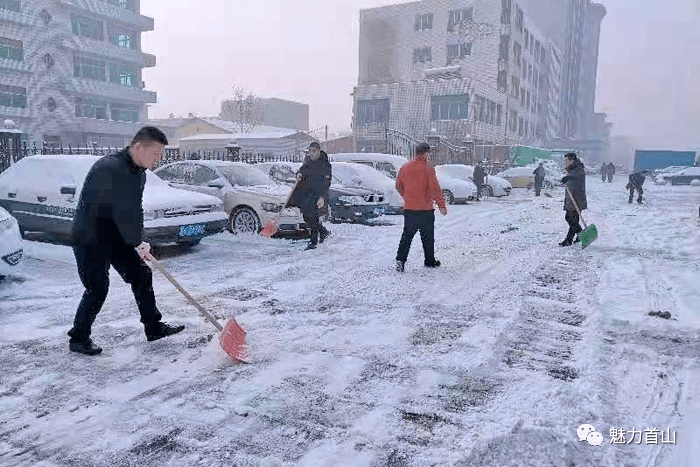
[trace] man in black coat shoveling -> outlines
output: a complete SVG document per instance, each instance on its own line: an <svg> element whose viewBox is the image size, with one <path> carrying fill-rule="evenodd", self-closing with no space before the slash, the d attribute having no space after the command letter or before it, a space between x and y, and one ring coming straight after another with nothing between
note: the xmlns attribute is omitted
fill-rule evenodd
<svg viewBox="0 0 700 467"><path fill-rule="evenodd" d="M323 243L331 233L321 223L320 219L323 208L328 199L328 191L330 187L332 178L332 168L327 154L321 150L319 143L313 141L309 147L309 152L297 174L297 185L287 206L297 206L301 211L310 231L310 239L307 249L315 249L318 243Z"/></svg>
<svg viewBox="0 0 700 467"><path fill-rule="evenodd" d="M103 305L108 294L110 265L114 268L124 280L131 285L148 341L153 341L182 331L185 326L171 326L161 321L161 314L157 308L152 283L152 272L142 259L151 248L147 243L142 243L143 219L142 201L146 178L146 169L151 169L162 156L164 147L168 144L166 136L155 127L144 127L137 133L128 147L118 153L101 158L92 167L86 176L75 215L71 240L80 278L85 290L75 316L73 327L68 333L70 337L69 347L71 351L91 355L98 355L103 350L94 344L90 338L92 325Z"/></svg>
<svg viewBox="0 0 700 467"><path fill-rule="evenodd" d="M580 211L587 209L586 186L586 178L584 165L574 152L565 155L564 160L565 167L567 171L567 175L562 178L562 183L569 189L565 191L565 196L564 209L566 213L565 218L569 226L569 228L566 238L559 245L565 247L579 242L578 233L583 230L579 223L580 218L571 196L572 195Z"/></svg>
<svg viewBox="0 0 700 467"><path fill-rule="evenodd" d="M643 190L642 185L644 184L646 177L644 171L641 171L630 174L628 183L625 188L629 190L629 198L628 202L631 204L633 201L635 189L638 193L638 197L637 200L638 204L642 204L643 200Z"/></svg>
<svg viewBox="0 0 700 467"><path fill-rule="evenodd" d="M479 161L474 168L473 173L473 181L477 188L477 201L480 201L480 196L482 192L482 188L486 181L486 172L483 166L481 161Z"/></svg>

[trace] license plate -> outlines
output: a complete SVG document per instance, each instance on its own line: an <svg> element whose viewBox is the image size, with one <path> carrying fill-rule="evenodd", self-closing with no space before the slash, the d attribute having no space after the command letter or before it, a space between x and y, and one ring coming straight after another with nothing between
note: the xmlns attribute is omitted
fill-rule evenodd
<svg viewBox="0 0 700 467"><path fill-rule="evenodd" d="M204 224L197 224L193 225L189 225L181 226L179 234L180 237L193 237L202 235L205 231L205 227Z"/></svg>

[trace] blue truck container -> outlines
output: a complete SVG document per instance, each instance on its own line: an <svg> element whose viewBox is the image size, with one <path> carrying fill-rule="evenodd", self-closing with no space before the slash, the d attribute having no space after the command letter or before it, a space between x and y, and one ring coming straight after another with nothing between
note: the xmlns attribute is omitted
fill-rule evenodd
<svg viewBox="0 0 700 467"><path fill-rule="evenodd" d="M695 151L681 151L659 150L635 150L634 171L648 170L652 171L662 169L673 166L694 166L697 155Z"/></svg>

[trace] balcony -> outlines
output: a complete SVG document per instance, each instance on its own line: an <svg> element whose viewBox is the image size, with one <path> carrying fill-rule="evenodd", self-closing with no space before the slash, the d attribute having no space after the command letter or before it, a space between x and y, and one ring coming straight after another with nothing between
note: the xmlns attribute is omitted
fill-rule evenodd
<svg viewBox="0 0 700 467"><path fill-rule="evenodd" d="M83 37L75 36L71 36L63 40L62 44L63 48L85 54L96 55L108 59L116 61L138 64L139 67L144 68L155 67L157 58L153 55L144 53L137 50L123 48L116 46L109 42L103 42Z"/></svg>
<svg viewBox="0 0 700 467"><path fill-rule="evenodd" d="M114 134L132 136L138 131L141 125L140 123L119 122L107 120L100 120L88 118L79 118L75 120L81 121L82 119L83 131L89 133L105 134L116 135Z"/></svg>
<svg viewBox="0 0 700 467"><path fill-rule="evenodd" d="M82 78L69 77L59 84L59 88L77 96L89 96L100 97L111 100L131 102L141 104L157 102L157 93L144 90L138 87L130 87L94 80Z"/></svg>
<svg viewBox="0 0 700 467"><path fill-rule="evenodd" d="M26 15L22 13L15 12L10 10L0 9L0 23L10 23L22 26L35 26L37 22L36 18Z"/></svg>
<svg viewBox="0 0 700 467"><path fill-rule="evenodd" d="M89 12L107 19L117 20L119 22L135 26L141 31L154 31L154 19L135 13L129 11L110 4L102 0L57 0L60 5L74 9L77 9Z"/></svg>
<svg viewBox="0 0 700 467"><path fill-rule="evenodd" d="M8 71L12 71L26 73L30 73L29 67L25 61L20 61L3 58L0 58L0 69L4 72Z"/></svg>

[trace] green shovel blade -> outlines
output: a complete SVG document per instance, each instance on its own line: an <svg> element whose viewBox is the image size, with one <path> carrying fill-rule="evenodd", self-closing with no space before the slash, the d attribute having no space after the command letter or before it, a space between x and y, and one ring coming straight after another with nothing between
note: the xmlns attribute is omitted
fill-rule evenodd
<svg viewBox="0 0 700 467"><path fill-rule="evenodd" d="M581 240L582 248L583 250L587 247L597 239L598 235L598 231L596 225L590 224L586 229L582 230L579 234L579 239Z"/></svg>

